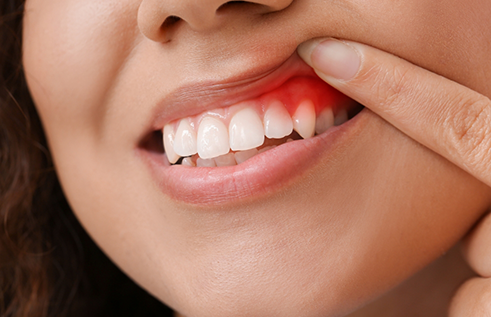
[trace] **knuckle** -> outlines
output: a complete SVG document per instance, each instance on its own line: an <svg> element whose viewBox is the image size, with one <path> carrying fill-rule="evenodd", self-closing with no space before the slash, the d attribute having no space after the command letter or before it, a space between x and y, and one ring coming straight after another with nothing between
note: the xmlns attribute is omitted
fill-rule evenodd
<svg viewBox="0 0 491 317"><path fill-rule="evenodd" d="M398 107L402 100L407 100L412 93L409 77L409 70L405 67L382 67L378 65L372 65L372 67L366 70L360 79L363 84L368 84L368 91L377 96L378 107L389 113L393 111L400 111L400 107Z"/></svg>
<svg viewBox="0 0 491 317"><path fill-rule="evenodd" d="M458 157L462 157L469 167L482 169L490 157L491 151L491 103L489 99L483 96L474 96L469 97L467 96L460 96L453 100L451 105L447 105L452 113L444 122L444 131L450 131L449 138L450 151L457 152Z"/></svg>

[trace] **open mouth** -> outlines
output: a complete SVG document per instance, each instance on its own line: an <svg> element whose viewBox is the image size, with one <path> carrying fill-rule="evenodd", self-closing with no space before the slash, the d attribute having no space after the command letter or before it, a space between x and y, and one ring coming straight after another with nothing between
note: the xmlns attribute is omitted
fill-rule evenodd
<svg viewBox="0 0 491 317"><path fill-rule="evenodd" d="M257 98L241 102L228 107L210 110L194 116L179 119L166 124L164 128L154 135L163 138L163 149L170 164L197 167L218 167L238 165L257 155L282 144L299 139L307 139L323 133L333 127L341 125L356 115L364 107L337 91L318 78L303 76L291 78L279 87Z"/></svg>
<svg viewBox="0 0 491 317"><path fill-rule="evenodd" d="M349 148L342 145L351 142L367 123L367 118L358 116L364 107L325 83L295 54L283 66L256 84L265 84L265 89L255 84L254 89L262 91L255 95L252 89L241 91L236 94L231 90L226 89L227 96L239 100L219 107L222 102L217 98L217 107L207 106L201 113L193 114L193 104L186 104L183 112L190 115L179 116L179 108L174 104L170 120L160 119L150 134L140 145L142 156L149 164L152 176L163 192L177 200L193 204L215 205L272 192L289 184L322 161L339 156ZM187 95L184 101L194 100L199 107L200 99L195 96L191 99ZM267 88L275 81L280 82L271 89Z"/></svg>

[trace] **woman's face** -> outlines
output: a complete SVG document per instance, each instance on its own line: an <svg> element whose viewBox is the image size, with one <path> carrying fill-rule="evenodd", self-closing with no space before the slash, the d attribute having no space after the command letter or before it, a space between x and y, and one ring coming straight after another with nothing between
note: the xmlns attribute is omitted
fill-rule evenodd
<svg viewBox="0 0 491 317"><path fill-rule="evenodd" d="M76 215L97 243L125 272L148 291L186 316L339 316L359 307L429 263L456 242L482 214L489 202L489 190L449 162L410 139L366 108L352 119L313 138L285 143L262 153L237 166L208 168L178 165L170 166L163 149L160 131L170 122L169 142L177 142L178 135L198 133L197 143L210 142L197 125L204 113L225 124L237 109L254 109L263 120L265 103L288 97L284 87L288 81L298 79L299 91L322 101L333 95L330 91L311 87L305 78L317 81L295 52L299 44L314 37L329 36L362 42L395 54L490 96L489 82L491 41L491 2L484 0L463 1L390 0L260 0L250 1L198 0L27 0L24 28L24 62L28 83L40 114L63 189ZM178 131L177 122L188 117L191 129ZM236 128L254 126L254 119L237 122ZM181 147L192 147L192 141L179 143Z"/></svg>

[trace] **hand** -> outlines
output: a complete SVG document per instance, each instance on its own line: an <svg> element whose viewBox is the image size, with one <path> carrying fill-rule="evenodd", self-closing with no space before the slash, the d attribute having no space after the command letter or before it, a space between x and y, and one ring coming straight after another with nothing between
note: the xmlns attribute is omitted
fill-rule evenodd
<svg viewBox="0 0 491 317"><path fill-rule="evenodd" d="M368 46L353 42L330 39L319 39L303 43L298 50L301 57L311 66L321 78L334 87L378 114L397 128L415 140L443 156L491 187L491 103L490 99L462 85L412 64L395 56ZM491 316L491 216L486 216L464 241L464 254L469 264L481 276L468 281L459 289L450 306L450 317L472 317Z"/></svg>

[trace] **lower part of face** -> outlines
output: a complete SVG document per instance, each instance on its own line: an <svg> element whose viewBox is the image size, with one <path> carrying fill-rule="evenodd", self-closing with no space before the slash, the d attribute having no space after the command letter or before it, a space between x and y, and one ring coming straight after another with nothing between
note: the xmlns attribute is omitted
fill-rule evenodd
<svg viewBox="0 0 491 317"><path fill-rule="evenodd" d="M27 0L24 36L24 63L29 85L41 117L63 189L77 217L105 252L146 290L187 316L342 316L402 281L450 248L480 216L489 202L486 187L437 155L402 134L370 111L364 109L344 128L350 137L331 150L320 148L311 155L319 157L312 166L278 186L238 199L215 201L212 194L205 205L180 199L161 188L173 188L167 179L158 180L144 158L149 155L140 143L156 117L178 119L179 108L188 96L176 94L184 87L204 87L199 83L219 83L225 92L233 88L233 79L288 59L301 42L315 37L330 36L355 40L389 51L488 95L483 77L491 67L488 57L490 28L485 27L491 6L486 1L466 3L465 8L457 1L430 3L422 0L402 1L370 1L345 0L330 2L314 0L235 2L171 0L165 1L107 0ZM198 99L204 103L218 92L213 85L205 86ZM284 170L301 163L286 159ZM177 16L173 23L161 24L166 16ZM166 104L169 95L176 102ZM193 113L188 104L186 116Z"/></svg>

